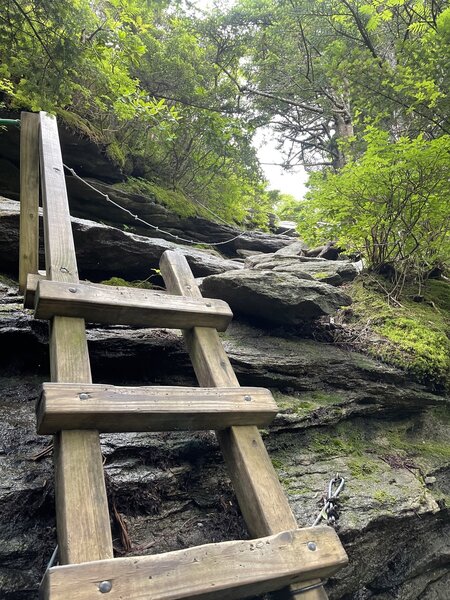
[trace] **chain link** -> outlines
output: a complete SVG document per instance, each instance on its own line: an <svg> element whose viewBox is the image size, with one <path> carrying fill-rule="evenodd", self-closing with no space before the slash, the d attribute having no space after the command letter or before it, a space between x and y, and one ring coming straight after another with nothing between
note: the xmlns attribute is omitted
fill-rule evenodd
<svg viewBox="0 0 450 600"><path fill-rule="evenodd" d="M335 477L331 479L329 483L327 496L323 499L324 505L313 523L313 527L319 525L322 520L326 519L329 525L334 526L338 516L337 510L338 504L338 497L344 488L345 484L345 479L337 473Z"/></svg>
<svg viewBox="0 0 450 600"><path fill-rule="evenodd" d="M74 169L64 164L63 165L72 175L98 194L105 198L106 201L115 206L115 207L128 214L136 221L164 235L172 238L177 241L195 245L201 243L202 246L214 247L230 243L250 233L248 231L244 231L229 239L223 241L211 242L199 242L199 240L192 240L172 233L150 223L128 209L119 204L110 198L109 195L104 193L77 174ZM223 219L214 213L211 213L221 220L226 223ZM284 234L296 228L293 227L282 233ZM208 208L203 205L202 206L211 212Z"/></svg>

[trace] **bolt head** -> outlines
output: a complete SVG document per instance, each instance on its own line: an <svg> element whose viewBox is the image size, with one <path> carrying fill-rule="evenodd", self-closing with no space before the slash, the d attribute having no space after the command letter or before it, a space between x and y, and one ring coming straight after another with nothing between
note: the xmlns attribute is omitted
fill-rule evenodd
<svg viewBox="0 0 450 600"><path fill-rule="evenodd" d="M101 593L107 593L111 591L112 587L112 582L108 580L106 580L101 582L100 581L98 588Z"/></svg>
<svg viewBox="0 0 450 600"><path fill-rule="evenodd" d="M252 399L253 398L249 395L245 395L244 398L245 401L251 401Z"/></svg>
<svg viewBox="0 0 450 600"><path fill-rule="evenodd" d="M316 543L311 541L307 543L307 546L310 551L315 551L317 548Z"/></svg>
<svg viewBox="0 0 450 600"><path fill-rule="evenodd" d="M80 393L79 395L79 399L82 400L88 400L89 398L89 394L85 393Z"/></svg>
<svg viewBox="0 0 450 600"><path fill-rule="evenodd" d="M78 292L77 291L77 289L73 287L70 287L69 290L69 292L74 293Z"/></svg>

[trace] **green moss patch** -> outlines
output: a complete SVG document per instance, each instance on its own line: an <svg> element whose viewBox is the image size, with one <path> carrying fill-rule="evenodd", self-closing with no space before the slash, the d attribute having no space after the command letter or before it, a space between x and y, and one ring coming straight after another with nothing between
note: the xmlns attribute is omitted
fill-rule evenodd
<svg viewBox="0 0 450 600"><path fill-rule="evenodd" d="M121 287L131 287L147 289L153 289L154 287L152 283L147 280L143 280L127 281L119 277L111 277L110 279L99 282L104 285L116 286Z"/></svg>
<svg viewBox="0 0 450 600"><path fill-rule="evenodd" d="M406 425L400 425L396 427L391 427L386 430L386 436L389 441L390 448L404 452L407 456L414 457L422 457L432 459L450 460L450 444L447 436L443 437L436 435L432 438L428 436L427 432L422 432L418 434L413 431Z"/></svg>
<svg viewBox="0 0 450 600"><path fill-rule="evenodd" d="M426 285L421 296L417 296L417 289L413 287L406 288L399 304L389 304L385 295L374 277L361 277L346 287L346 292L352 296L353 302L352 308L343 311L344 321L355 330L361 349L391 365L404 369L417 380L431 385L436 388L449 386L450 381L450 339L450 286L446 281L430 280ZM379 339L371 340L371 333L376 334ZM364 336L359 335L363 330Z"/></svg>
<svg viewBox="0 0 450 600"><path fill-rule="evenodd" d="M273 390L274 397L280 410L300 415L301 416L325 406L340 404L346 401L345 397L335 392L329 392L322 390L300 393L293 395L284 394L276 390Z"/></svg>
<svg viewBox="0 0 450 600"><path fill-rule="evenodd" d="M81 133L94 143L100 145L105 144L106 141L100 130L92 124L92 122L71 111L59 108L57 111L57 115L65 124L70 129L71 129L77 133Z"/></svg>
<svg viewBox="0 0 450 600"><path fill-rule="evenodd" d="M450 434L448 428L448 421L450 417L450 410L446 405L428 411L420 417L415 415L407 419L401 419L394 421L374 421L369 424L366 420L343 421L337 424L332 431L311 430L305 433L305 447L321 460L344 457L353 478L360 479L376 480L382 464L385 463L393 469L405 468L419 472L421 467L425 471L448 464L450 460Z"/></svg>
<svg viewBox="0 0 450 600"><path fill-rule="evenodd" d="M128 178L127 181L115 184L115 187L126 192L133 193L148 197L153 201L164 206L179 216L184 218L195 216L207 216L205 212L179 190L171 190L163 187L153 182L140 178Z"/></svg>

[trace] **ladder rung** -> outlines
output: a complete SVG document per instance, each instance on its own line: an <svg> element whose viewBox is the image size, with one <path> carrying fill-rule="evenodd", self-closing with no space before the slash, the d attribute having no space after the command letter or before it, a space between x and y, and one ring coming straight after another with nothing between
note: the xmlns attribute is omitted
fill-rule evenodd
<svg viewBox="0 0 450 600"><path fill-rule="evenodd" d="M38 273L30 273L27 275L26 288L24 292L24 308L34 309L35 305L35 296L37 288L39 281L47 279L45 271L39 269Z"/></svg>
<svg viewBox="0 0 450 600"><path fill-rule="evenodd" d="M203 430L222 429L235 425L268 425L277 414L277 406L270 391L262 388L200 388L163 386L141 387L123 387L97 384L45 383L37 409L37 430L39 434L53 434L61 430L93 429L105 432Z"/></svg>
<svg viewBox="0 0 450 600"><path fill-rule="evenodd" d="M144 327L173 328L212 327L222 332L226 329L233 316L230 308L226 302L213 299L196 299L136 288L107 286L93 284L87 285L79 283L65 283L46 280L39 280L35 296L35 317L39 319L49 319L56 316L79 317L91 322L124 325L136 325Z"/></svg>
<svg viewBox="0 0 450 600"><path fill-rule="evenodd" d="M149 600L199 599L204 600L233 600L271 592L291 584L317 577L328 577L347 563L347 557L334 530L328 527L313 527L284 532L271 536L249 541L235 541L212 544L156 555L122 558L54 567L47 572L43 582L40 597L46 600L90 600L104 595L110 600ZM108 593L100 594L99 586Z"/></svg>

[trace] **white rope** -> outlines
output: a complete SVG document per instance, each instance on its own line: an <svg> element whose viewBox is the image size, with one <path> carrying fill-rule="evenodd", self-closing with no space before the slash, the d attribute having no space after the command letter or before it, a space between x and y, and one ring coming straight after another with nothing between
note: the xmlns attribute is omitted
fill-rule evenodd
<svg viewBox="0 0 450 600"><path fill-rule="evenodd" d="M88 187L102 196L110 203L124 212L127 213L137 221L151 228L175 239L179 241L197 245L200 244L207 246L217 246L227 244L247 234L248 233L244 231L237 235L225 241L215 242L200 242L196 240L187 239L164 230L150 223L128 209L122 206L110 198L108 194L106 194L98 189L81 177L71 168L64 164L63 166L76 178L84 183Z"/></svg>

